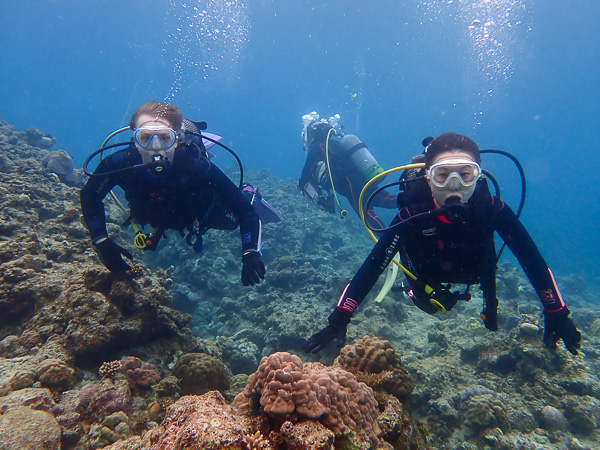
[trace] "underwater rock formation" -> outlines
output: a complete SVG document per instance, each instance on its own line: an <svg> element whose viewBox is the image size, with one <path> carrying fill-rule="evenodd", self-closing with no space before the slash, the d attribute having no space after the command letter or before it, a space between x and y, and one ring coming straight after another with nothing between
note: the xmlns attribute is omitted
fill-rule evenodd
<svg viewBox="0 0 600 450"><path fill-rule="evenodd" d="M51 147L56 143L56 139L49 133L40 130L35 127L29 127L22 133L24 140L28 145L42 149L47 149Z"/></svg>
<svg viewBox="0 0 600 450"><path fill-rule="evenodd" d="M70 155L65 150L56 150L58 151L51 152L45 157L42 160L42 167L49 173L55 174L60 180L62 182L69 185L79 185L83 180L82 172L74 169L73 161Z"/></svg>
<svg viewBox="0 0 600 450"><path fill-rule="evenodd" d="M60 447L61 433L61 429L53 415L47 412L33 409L23 406L21 406L13 410L0 415L0 434L2 442L2 448L11 449L21 449L54 450Z"/></svg>

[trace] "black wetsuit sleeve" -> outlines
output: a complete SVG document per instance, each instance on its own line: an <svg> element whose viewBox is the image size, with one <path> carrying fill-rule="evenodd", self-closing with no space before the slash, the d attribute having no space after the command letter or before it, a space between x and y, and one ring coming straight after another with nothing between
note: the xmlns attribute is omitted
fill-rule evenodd
<svg viewBox="0 0 600 450"><path fill-rule="evenodd" d="M402 226L397 226L390 229L383 234L373 248L364 262L342 294L338 302L337 307L345 310L353 314L360 304L371 290L382 273L386 268L400 249L402 245ZM397 215L392 224L397 224L400 220Z"/></svg>
<svg viewBox="0 0 600 450"><path fill-rule="evenodd" d="M554 312L562 310L566 306L556 285L553 275L534 242L525 228L510 208L500 200L494 198L495 202L501 202L496 206L498 210L495 217L495 229L516 257L543 304L544 312Z"/></svg>
<svg viewBox="0 0 600 450"><path fill-rule="evenodd" d="M106 221L103 200L110 191L119 183L120 174L109 175L105 176L96 176L90 177L80 193L80 198L83 217L93 243L103 237L107 237ZM127 167L128 159L126 153L122 152L118 152L102 160L94 172L96 174L113 172L113 171ZM119 155L117 158L113 155Z"/></svg>
<svg viewBox="0 0 600 450"><path fill-rule="evenodd" d="M319 145L312 145L309 149L305 163L303 168L301 174L299 181L299 186L302 191L305 185L310 179L314 171L316 163L323 153Z"/></svg>
<svg viewBox="0 0 600 450"><path fill-rule="evenodd" d="M261 222L253 207L233 182L215 165L211 164L207 177L209 184L212 184L215 190L221 197L224 203L237 217L239 221L242 244L242 251L244 254L248 252L255 251L260 252L262 244L261 239Z"/></svg>

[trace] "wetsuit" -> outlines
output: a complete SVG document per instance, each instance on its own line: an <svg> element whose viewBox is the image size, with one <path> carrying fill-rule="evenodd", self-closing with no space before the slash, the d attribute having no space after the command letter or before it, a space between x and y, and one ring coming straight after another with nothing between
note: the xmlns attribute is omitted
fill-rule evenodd
<svg viewBox="0 0 600 450"><path fill-rule="evenodd" d="M333 186L337 193L347 198L356 214L360 216L358 202L360 194L366 183L362 175L355 170L342 150L339 138L332 135L329 140L329 160L333 181ZM323 197L323 191L330 191L332 187L326 167L322 177L318 169L319 163L327 164L325 144L315 141L309 147L306 160L298 183L303 192L306 184L310 181L318 190L319 198L317 202L327 210L331 212L335 211L332 197ZM396 209L396 195L383 191L374 198L371 205L388 209ZM374 228L383 228L385 223L371 209L365 212L370 225ZM366 194L366 199L377 186L373 186Z"/></svg>
<svg viewBox="0 0 600 450"><path fill-rule="evenodd" d="M134 221L141 225L149 224L157 230L156 238L160 239L165 229L178 230L183 235L184 230L201 234L209 228L234 230L239 224L241 236L243 253L261 250L261 226L260 221L254 209L235 184L215 165L209 162L206 157L200 157L202 150L194 143L180 143L175 150L174 163L165 176L159 177L152 175L143 167L117 172L122 169L142 164L141 155L133 144L123 150L114 153L102 160L94 173L108 173L103 177L91 177L81 192L81 202L84 219L94 243L107 236L103 199L112 188L118 185L124 190Z"/></svg>
<svg viewBox="0 0 600 450"><path fill-rule="evenodd" d="M497 328L495 321L497 307L495 271L496 267L494 232L498 233L516 257L541 300L545 313L557 312L566 308L551 272L532 239L512 210L504 202L490 194L485 181L480 180L474 193L462 213L449 219L447 215L421 216L413 220L406 220L418 214L437 209L427 186L415 195L417 201L400 209L392 224L407 221L406 224L391 228L383 234L340 298L336 310L342 310L347 315L351 315L370 291L381 274L397 253L401 252L403 261L417 278L416 282L410 280L414 293L413 300L417 306L429 313L438 311L429 302L429 297L423 290L425 282L437 291L443 283L460 283L469 284L480 283L484 298L484 314L493 315L492 328Z"/></svg>

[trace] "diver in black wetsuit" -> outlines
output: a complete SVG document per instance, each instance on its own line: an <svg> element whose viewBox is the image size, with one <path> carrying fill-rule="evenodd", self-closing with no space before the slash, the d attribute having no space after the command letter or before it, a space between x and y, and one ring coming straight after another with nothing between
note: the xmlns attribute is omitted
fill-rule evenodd
<svg viewBox="0 0 600 450"><path fill-rule="evenodd" d="M137 108L131 119L130 127L134 132L134 141L125 149L118 151L103 159L81 191L82 212L94 246L105 266L112 272L125 271L131 269L121 256L132 259L131 253L113 242L107 235L103 199L115 185L123 189L130 206L131 218L139 225L150 224L155 230L144 243L147 250L154 250L167 228L177 230L183 235L185 229L189 232L187 240L199 250L203 233L210 228L225 230L233 230L239 226L242 242L242 282L246 285L254 285L264 278L265 268L261 258L261 222L250 202L238 188L217 166L210 162L201 139L187 136L181 111L174 105L151 101Z"/></svg>
<svg viewBox="0 0 600 450"><path fill-rule="evenodd" d="M304 128L302 134L306 159L298 184L302 194L317 202L321 208L331 213L335 213L335 201L333 191L347 198L355 212L360 216L358 204L359 196L366 183L375 176L383 172L383 168L378 164L365 145L357 136L350 134L345 135L339 125L339 115L332 116L328 121L320 119L316 111L303 116ZM384 191L373 199L373 206L389 209L396 209L396 196ZM368 223L377 228L383 228L383 223L371 208L365 212ZM332 182L329 175L328 164L331 171ZM373 186L369 194L377 187Z"/></svg>
<svg viewBox="0 0 600 450"><path fill-rule="evenodd" d="M328 319L329 325L308 339L304 346L306 352L318 352L336 338L340 347L345 342L347 326L353 314L392 259L399 251L404 264L416 276L417 280L408 279L411 290L408 295L419 308L431 314L441 310L450 310L463 295L440 283L480 284L484 300L481 317L487 329L497 331L496 262L494 231L498 233L516 257L542 302L545 321L543 341L549 347L555 350L558 340L562 339L568 351L576 355L580 346L581 335L569 317L570 313L556 285L553 275L530 236L512 210L502 201L491 195L481 175L479 148L470 138L453 133L445 133L430 142L424 152L426 173L421 182L399 196L399 212L344 291L335 309Z"/></svg>

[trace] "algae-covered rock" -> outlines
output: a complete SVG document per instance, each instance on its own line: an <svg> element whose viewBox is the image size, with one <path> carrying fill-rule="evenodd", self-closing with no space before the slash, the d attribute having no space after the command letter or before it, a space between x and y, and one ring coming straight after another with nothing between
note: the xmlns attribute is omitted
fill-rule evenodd
<svg viewBox="0 0 600 450"><path fill-rule="evenodd" d="M73 185L80 179L74 169L73 161L70 155L65 150L56 150L58 151L50 152L42 161L42 166L47 172L55 174L57 175L61 182L68 184Z"/></svg>
<svg viewBox="0 0 600 450"><path fill-rule="evenodd" d="M30 127L25 129L23 133L25 142L34 147L42 149L47 149L51 147L56 143L56 139L49 133L42 131L35 127Z"/></svg>
<svg viewBox="0 0 600 450"><path fill-rule="evenodd" d="M61 430L56 420L53 415L45 411L37 410L22 406L20 406L0 416L0 447L4 450L21 450L25 449L48 450L55 450L60 448Z"/></svg>

